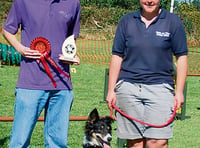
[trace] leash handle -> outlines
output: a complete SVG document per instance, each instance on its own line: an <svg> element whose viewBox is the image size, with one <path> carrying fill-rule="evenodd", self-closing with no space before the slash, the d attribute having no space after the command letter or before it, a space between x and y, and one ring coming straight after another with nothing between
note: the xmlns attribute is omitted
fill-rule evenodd
<svg viewBox="0 0 200 148"><path fill-rule="evenodd" d="M110 117L114 119L115 117L113 115L113 107L111 107L110 112L111 110L110 115Z"/></svg>
<svg viewBox="0 0 200 148"><path fill-rule="evenodd" d="M112 103L113 108L111 109L111 113L110 116L111 118L113 114L113 110L114 109L120 113L120 114L129 119L145 125L152 127L159 128L164 127L168 125L173 121L176 114L177 105L175 105L174 110L172 116L169 120L165 121L167 122L161 125L156 125L147 123L136 119L129 116L122 111L113 104Z"/></svg>

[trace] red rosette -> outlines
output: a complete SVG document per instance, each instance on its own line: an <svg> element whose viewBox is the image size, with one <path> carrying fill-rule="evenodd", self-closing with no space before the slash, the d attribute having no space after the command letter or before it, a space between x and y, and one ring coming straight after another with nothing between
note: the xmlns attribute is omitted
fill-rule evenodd
<svg viewBox="0 0 200 148"><path fill-rule="evenodd" d="M38 37L36 38L32 41L30 45L30 49L39 51L42 55L41 56L39 60L38 58L37 61L39 65L40 59L41 61L42 63L46 72L47 72L47 74L51 80L53 85L55 86L53 87L57 87L56 81L55 81L53 76L52 75L47 63L47 61L57 70L61 73L68 78L70 77L67 73L63 72L57 64L49 55L51 46L49 41L46 38L42 37Z"/></svg>
<svg viewBox="0 0 200 148"><path fill-rule="evenodd" d="M49 53L51 48L50 42L45 38L43 37L38 37L36 38L31 42L30 47L32 50L37 50L41 53L44 54L45 53Z"/></svg>

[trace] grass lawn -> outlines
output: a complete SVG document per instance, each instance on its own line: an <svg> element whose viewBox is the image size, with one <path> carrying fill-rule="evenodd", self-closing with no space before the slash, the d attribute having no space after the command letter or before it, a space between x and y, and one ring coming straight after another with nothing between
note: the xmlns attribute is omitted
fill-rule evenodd
<svg viewBox="0 0 200 148"><path fill-rule="evenodd" d="M74 88L74 92L75 96L71 112L71 116L87 116L92 109L96 107L98 110L100 115L102 116L111 114L108 109L106 103L103 102L104 98L104 83L105 69L109 66L107 65L82 64L79 66L71 66L76 69L76 73L72 73L72 79ZM188 84L186 106L186 120L176 120L174 128L174 138L169 141L169 148L200 148L200 131L199 133L200 125L200 103L199 99L200 93L200 77L195 77L189 76L187 79ZM19 69L19 67L9 66L3 65L0 69L0 116L13 116L14 91ZM70 148L81 148L81 145L84 133L84 129L85 121L70 121L69 135L68 142ZM43 148L43 122L37 122L36 127L33 133L31 141L31 148ZM0 148L6 148L9 142L9 138L12 122L0 122ZM113 133L112 148L117 148L116 127L116 121L113 125Z"/></svg>

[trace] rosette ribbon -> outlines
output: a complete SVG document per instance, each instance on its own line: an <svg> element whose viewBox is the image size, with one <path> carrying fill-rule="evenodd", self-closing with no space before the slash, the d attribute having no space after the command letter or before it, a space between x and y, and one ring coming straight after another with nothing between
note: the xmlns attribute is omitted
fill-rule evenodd
<svg viewBox="0 0 200 148"><path fill-rule="evenodd" d="M54 87L57 87L56 81L54 79L52 75L49 67L47 61L59 72L68 78L70 77L69 74L68 74L61 70L61 69L56 63L49 55L50 53L51 45L49 41L45 38L41 37L38 37L36 38L32 41L30 45L30 49L35 50L37 50L42 54L39 60L38 58L37 61L38 65L40 62L41 61L47 74L51 80Z"/></svg>

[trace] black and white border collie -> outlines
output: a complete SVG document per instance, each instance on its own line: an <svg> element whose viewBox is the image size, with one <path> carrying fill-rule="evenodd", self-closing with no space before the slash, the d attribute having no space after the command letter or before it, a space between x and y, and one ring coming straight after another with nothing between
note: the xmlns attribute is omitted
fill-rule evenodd
<svg viewBox="0 0 200 148"><path fill-rule="evenodd" d="M83 148L110 148L110 143L112 139L112 137L111 133L112 129L111 125L114 120L110 117L108 116L100 118L100 117L96 108L90 112L90 113L87 121L85 127L85 135L83 141Z"/></svg>

